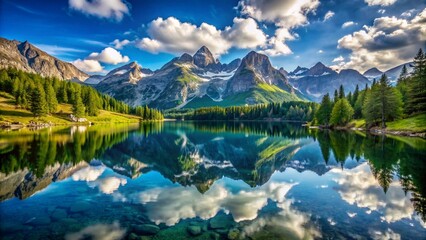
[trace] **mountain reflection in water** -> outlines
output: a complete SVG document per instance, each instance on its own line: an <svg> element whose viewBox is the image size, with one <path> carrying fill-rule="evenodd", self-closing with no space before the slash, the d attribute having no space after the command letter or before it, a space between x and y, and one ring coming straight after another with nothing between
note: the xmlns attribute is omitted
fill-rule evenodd
<svg viewBox="0 0 426 240"><path fill-rule="evenodd" d="M426 141L420 139L364 135L360 132L324 131L308 129L293 124L246 122L166 122L135 125L120 125L45 129L37 131L0 132L0 193L1 235L6 239L46 239L51 238L82 239L90 236L96 239L135 239L141 236L154 239L182 238L217 239L250 239L389 238L421 239L426 237L425 212L426 186L426 164L423 160L426 152Z"/></svg>

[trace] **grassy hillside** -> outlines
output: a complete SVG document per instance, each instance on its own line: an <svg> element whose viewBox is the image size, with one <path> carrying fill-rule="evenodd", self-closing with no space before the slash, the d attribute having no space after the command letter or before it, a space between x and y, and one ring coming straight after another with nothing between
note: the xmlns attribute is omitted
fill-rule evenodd
<svg viewBox="0 0 426 240"><path fill-rule="evenodd" d="M51 122L57 124L73 124L73 122L69 120L69 116L72 112L70 104L59 104L58 106L57 113L48 116L42 117L39 119L35 119L30 111L23 109L18 109L15 107L13 98L10 95L2 93L0 97L0 122L18 122L26 124L31 121L44 122ZM98 116L93 117L86 117L90 122L97 123L115 123L134 122L138 122L139 118L135 116L124 114L101 110L100 109Z"/></svg>
<svg viewBox="0 0 426 240"><path fill-rule="evenodd" d="M426 114L424 113L419 115L414 116L404 119L392 122L387 123L387 130L398 131L402 131L402 130L406 131L417 132L426 132Z"/></svg>
<svg viewBox="0 0 426 240"><path fill-rule="evenodd" d="M287 101L302 101L300 98L293 94L287 92L281 89L276 86L267 84L259 84L258 86L250 91L242 93L237 94L226 98L219 102L212 100L209 96L204 96L201 98L196 98L194 99L184 106L184 108L196 108L218 106L222 107L237 106L242 106L249 103L253 104L264 103L280 102Z"/></svg>
<svg viewBox="0 0 426 240"><path fill-rule="evenodd" d="M398 131L421 132L426 132L426 114L421 114L419 115L418 115L403 119L391 122L387 122L386 124L387 126L386 130L393 131ZM365 128L365 120L363 119L356 119L358 120L353 120L347 125L352 126L353 126L357 128Z"/></svg>

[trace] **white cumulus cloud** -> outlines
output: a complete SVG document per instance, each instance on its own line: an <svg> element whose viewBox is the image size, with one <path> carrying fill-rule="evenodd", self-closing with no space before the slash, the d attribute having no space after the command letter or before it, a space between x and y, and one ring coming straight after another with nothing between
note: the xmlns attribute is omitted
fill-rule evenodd
<svg viewBox="0 0 426 240"><path fill-rule="evenodd" d="M333 17L335 14L334 12L330 11L329 11L325 14L324 19L324 21L326 21Z"/></svg>
<svg viewBox="0 0 426 240"><path fill-rule="evenodd" d="M356 25L358 24L352 21L348 21L342 24L342 28L347 28L354 25Z"/></svg>
<svg viewBox="0 0 426 240"><path fill-rule="evenodd" d="M100 18L105 18L114 19L120 22L125 14L129 14L129 9L127 5L121 0L69 0L69 7L74 10L79 11L85 14L89 15L93 15Z"/></svg>
<svg viewBox="0 0 426 240"><path fill-rule="evenodd" d="M130 60L128 56L122 56L120 52L119 52L113 48L109 47L107 47L99 53L95 52L91 53L87 58L87 59L92 60L96 60L101 62L115 65L121 63L125 63L129 61Z"/></svg>
<svg viewBox="0 0 426 240"><path fill-rule="evenodd" d="M98 187L99 191L106 194L111 194L115 191L121 186L123 186L127 184L127 180L126 179L113 176L112 177L108 177L101 179L97 179L96 181L88 183L89 186L93 188Z"/></svg>
<svg viewBox="0 0 426 240"><path fill-rule="evenodd" d="M383 6L387 6L392 5L398 0L365 0L365 4L366 3L370 6L376 6L374 5Z"/></svg>
<svg viewBox="0 0 426 240"><path fill-rule="evenodd" d="M89 73L96 73L103 72L104 69L103 68L99 62L95 60L82 59L78 59L70 63L72 63L72 64L82 71Z"/></svg>
<svg viewBox="0 0 426 240"><path fill-rule="evenodd" d="M136 42L136 46L152 53L166 52L174 54L189 53L195 52L202 46L207 46L216 56L226 53L230 47L245 48L254 48L263 45L266 40L266 36L253 19L234 18L232 26L225 27L222 31L211 24L203 23L199 26L186 22L182 22L173 16L166 19L158 18L149 24L147 32L149 36Z"/></svg>
<svg viewBox="0 0 426 240"><path fill-rule="evenodd" d="M274 56L291 54L292 52L286 43L286 41L296 39L298 36L290 31L294 28L308 24L307 15L316 10L320 3L319 0L290 0L286 1L278 0L241 0L238 5L238 8L243 15L252 17L258 21L261 22L273 23L277 28L275 35L268 40L263 52L264 53ZM287 34L282 34L283 31Z"/></svg>
<svg viewBox="0 0 426 240"><path fill-rule="evenodd" d="M340 56L333 59L332 62L341 62L345 60L343 56L340 55Z"/></svg>
<svg viewBox="0 0 426 240"><path fill-rule="evenodd" d="M226 27L224 32L224 36L227 41L231 42L233 46L240 48L254 48L260 46L264 44L266 40L266 36L262 30L259 27L255 20L251 18L244 19L242 18L234 18L232 27Z"/></svg>
<svg viewBox="0 0 426 240"><path fill-rule="evenodd" d="M352 52L347 63L343 67L350 68L354 68L363 71L373 67L387 69L403 63L411 61L417 52L419 48L423 47L426 40L426 29L425 25L426 19L426 8L412 19L408 19L393 17L384 17L376 18L372 26L364 26L362 30L357 31L345 36L338 40L338 47L351 50Z"/></svg>
<svg viewBox="0 0 426 240"><path fill-rule="evenodd" d="M383 190L378 184L367 163L363 163L355 168L343 172L336 169L331 170L329 174L336 174L336 177L332 178L339 184L336 188L343 200L352 205L362 208L366 208L371 211L375 211L383 215L382 219L389 223L398 221L404 218L412 219L414 213L414 209L410 200L411 196L409 193L405 194L399 182L395 180L390 185L386 193Z"/></svg>
<svg viewBox="0 0 426 240"><path fill-rule="evenodd" d="M243 189L235 194L227 188L223 181L216 181L208 191L203 194L198 191L194 186L184 188L176 186L172 186L160 188L155 188L139 193L133 197L134 201L141 203L147 206L149 218L157 224L164 223L170 226L175 224L184 219L199 217L203 219L209 219L215 216L221 210L231 213L235 221L254 220L258 215L258 211L268 204L268 199L281 203L285 201L285 195L296 183L276 182L271 181L260 187Z"/></svg>
<svg viewBox="0 0 426 240"><path fill-rule="evenodd" d="M131 43L129 40L125 39L120 41L119 39L115 39L114 41L109 44L111 44L115 46L113 47L117 49L121 49L125 46Z"/></svg>

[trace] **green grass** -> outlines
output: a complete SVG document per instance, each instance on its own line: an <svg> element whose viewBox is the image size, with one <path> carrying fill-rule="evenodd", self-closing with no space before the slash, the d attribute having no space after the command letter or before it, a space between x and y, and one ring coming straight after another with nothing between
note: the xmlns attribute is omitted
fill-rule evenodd
<svg viewBox="0 0 426 240"><path fill-rule="evenodd" d="M201 80L193 74L189 72L190 71L183 67L181 68L182 72L182 75L179 76L178 79L179 82L189 84L187 83L198 82Z"/></svg>
<svg viewBox="0 0 426 240"><path fill-rule="evenodd" d="M296 96L281 89L276 86L263 83L256 86L257 87L249 91L233 95L226 98L219 102L214 101L209 97L205 95L201 98L196 98L191 101L184 106L184 108L194 108L218 106L221 107L238 106L242 106L247 104L247 99L250 99L251 102L260 103L282 102L285 101L301 101L301 99Z"/></svg>
<svg viewBox="0 0 426 240"><path fill-rule="evenodd" d="M422 114L403 119L387 123L387 130L396 131L400 131L421 132L426 132L426 113Z"/></svg>
<svg viewBox="0 0 426 240"><path fill-rule="evenodd" d="M15 107L13 99L3 94L0 97L0 122L19 122L27 125L30 121L45 122L51 122L57 125L63 125L76 124L69 120L69 116L72 112L70 104L59 104L58 107L57 112L51 115L45 116L38 119L33 116L31 112L25 109L20 109ZM139 118L135 116L124 114L101 110L97 116L90 116L86 117L90 122L97 123L122 123L139 122Z"/></svg>
<svg viewBox="0 0 426 240"><path fill-rule="evenodd" d="M365 126L365 120L363 119L355 119L357 120L352 120L349 124L349 126L352 126L356 128L364 128Z"/></svg>
<svg viewBox="0 0 426 240"><path fill-rule="evenodd" d="M285 91L281 89L274 85L270 85L265 83L261 83L260 85L259 83L257 87L262 90L266 92L270 92L273 93L277 92L281 93L285 93Z"/></svg>

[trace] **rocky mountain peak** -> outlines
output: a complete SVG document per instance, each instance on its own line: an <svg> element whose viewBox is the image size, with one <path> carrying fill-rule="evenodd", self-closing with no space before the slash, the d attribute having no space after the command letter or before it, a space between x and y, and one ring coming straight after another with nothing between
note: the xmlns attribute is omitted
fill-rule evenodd
<svg viewBox="0 0 426 240"><path fill-rule="evenodd" d="M227 64L223 64L223 66L222 70L226 72L228 72L233 71L237 69L241 63L241 59L239 58L236 59Z"/></svg>
<svg viewBox="0 0 426 240"><path fill-rule="evenodd" d="M193 55L194 64L199 67L204 68L211 64L216 64L216 61L209 49L205 46L203 46Z"/></svg>
<svg viewBox="0 0 426 240"><path fill-rule="evenodd" d="M187 62L192 63L193 61L193 57L190 55L186 53L185 53L179 58L179 62Z"/></svg>
<svg viewBox="0 0 426 240"><path fill-rule="evenodd" d="M288 71L287 71L282 67L280 68L279 69L280 73L281 73L285 76L287 77L289 75Z"/></svg>
<svg viewBox="0 0 426 240"><path fill-rule="evenodd" d="M308 68L304 67L297 66L297 68L288 74L291 75L300 75L304 73L309 70Z"/></svg>
<svg viewBox="0 0 426 240"><path fill-rule="evenodd" d="M288 81L284 75L279 71L272 66L269 59L266 55L251 51L242 60L240 65L236 71L235 75L229 80L227 87L227 94L233 94L247 91L255 88L259 84L263 84L274 85L281 88L286 91L291 92L292 90L291 86L289 86Z"/></svg>
<svg viewBox="0 0 426 240"><path fill-rule="evenodd" d="M83 81L90 77L70 63L62 61L50 55L31 44L27 41L21 42L14 40L9 40L4 38L0 38L0 60L0 68L7 68L11 67L28 72L39 74L44 77L56 77L65 80L74 80Z"/></svg>
<svg viewBox="0 0 426 240"><path fill-rule="evenodd" d="M243 59L241 65L251 66L257 68L261 67L262 68L272 68L272 66L270 62L268 57L266 55L258 53L254 51L250 51ZM263 70L267 70L269 69L265 69Z"/></svg>
<svg viewBox="0 0 426 240"><path fill-rule="evenodd" d="M334 71L330 68L324 65L323 63L319 62L318 62L306 72L306 75L317 76L321 75L334 73Z"/></svg>
<svg viewBox="0 0 426 240"><path fill-rule="evenodd" d="M363 73L365 74L362 75L367 76L378 76L384 73L375 67L374 67L370 69Z"/></svg>
<svg viewBox="0 0 426 240"><path fill-rule="evenodd" d="M131 71L137 71L141 69L141 68L136 62L132 62L127 64L112 70L107 74L107 76L119 74L122 74Z"/></svg>

